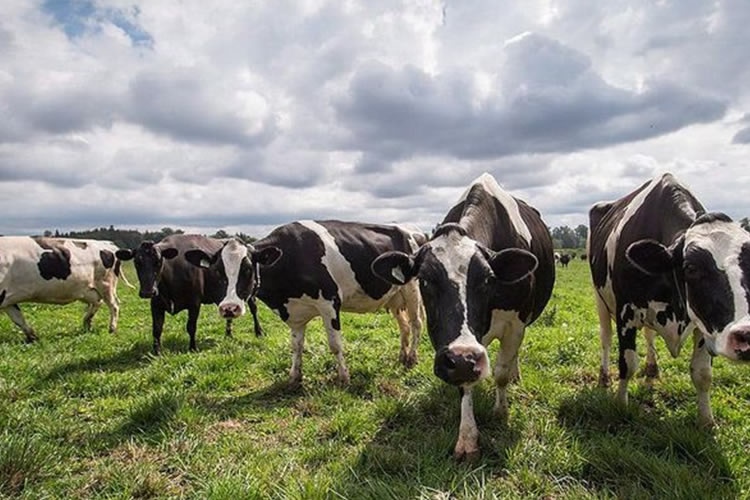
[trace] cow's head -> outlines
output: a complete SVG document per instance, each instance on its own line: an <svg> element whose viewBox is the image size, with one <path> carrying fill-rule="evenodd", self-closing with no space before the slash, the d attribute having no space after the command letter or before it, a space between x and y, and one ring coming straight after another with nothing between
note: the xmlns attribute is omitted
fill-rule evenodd
<svg viewBox="0 0 750 500"><path fill-rule="evenodd" d="M220 250L213 254L208 254L201 249L188 250L185 254L186 260L194 265L205 269L209 269L221 276L228 285L223 299L219 305L219 314L226 319L239 317L245 313L245 303L250 297L256 283L256 267L261 266L270 266L276 263L283 253L279 248L272 246L257 250L251 245L247 245L235 239L230 239Z"/></svg>
<svg viewBox="0 0 750 500"><path fill-rule="evenodd" d="M639 267L654 275L673 276L677 288L683 294L688 316L702 332L710 352L735 360L750 361L750 234L725 214L709 213L698 218L675 245L668 248L655 241L645 240L633 244L628 250L628 257Z"/></svg>
<svg viewBox="0 0 750 500"><path fill-rule="evenodd" d="M490 374L488 354L481 341L490 326L492 313L490 303L497 293L512 292L512 285L527 279L539 264L536 257L526 250L511 249L495 252L481 245L466 235L465 229L456 224L445 224L438 228L432 239L413 255L397 252L388 252L378 257L372 264L373 273L393 284L402 285L414 278L418 278L425 307L429 335L436 352L434 363L434 373L448 384L469 385Z"/></svg>
<svg viewBox="0 0 750 500"><path fill-rule="evenodd" d="M140 285L139 296L142 298L150 298L158 294L158 285L164 262L177 256L179 250L172 248L160 248L160 246L152 241L146 240L141 243L138 248L133 250L127 249L121 249L116 252L116 257L121 260L128 260L133 259Z"/></svg>

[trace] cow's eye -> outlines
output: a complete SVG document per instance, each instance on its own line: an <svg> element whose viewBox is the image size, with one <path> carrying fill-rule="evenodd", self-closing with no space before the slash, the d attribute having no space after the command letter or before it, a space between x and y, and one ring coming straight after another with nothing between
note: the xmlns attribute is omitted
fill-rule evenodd
<svg viewBox="0 0 750 500"><path fill-rule="evenodd" d="M686 264L684 270L685 278L689 280L695 280L700 279L700 275L701 275L700 271L698 267L692 264Z"/></svg>

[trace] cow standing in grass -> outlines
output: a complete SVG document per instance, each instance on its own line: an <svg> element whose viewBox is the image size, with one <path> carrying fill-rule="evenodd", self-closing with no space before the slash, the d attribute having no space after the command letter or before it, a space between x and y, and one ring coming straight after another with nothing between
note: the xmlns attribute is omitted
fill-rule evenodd
<svg viewBox="0 0 750 500"><path fill-rule="evenodd" d="M267 265L257 271L260 281L256 296L265 303L290 327L292 348L290 383L296 385L302 381L302 356L306 324L318 315L322 318L328 337L329 348L337 360L338 381L348 384L350 376L344 357L341 335L341 311L364 313L386 308L395 316L401 331L400 361L407 367L416 364L418 342L422 325L420 317L421 299L416 284L392 285L374 275L370 264L382 253L393 250L412 252L418 248L418 240L425 235L398 226L336 221L298 221L277 228L264 238L249 246L233 239L218 251L208 252L197 250L187 252L186 258L196 265L220 274L226 280L219 312L226 317L237 317L243 314L248 292L240 290L240 284L250 279L258 262Z"/></svg>
<svg viewBox="0 0 750 500"><path fill-rule="evenodd" d="M191 351L197 350L196 341L197 322L202 304L218 304L222 301L226 287L226 278L216 272L197 268L184 259L185 251L199 249L208 252L215 252L222 248L227 240L221 240L198 235L172 235L157 243L144 240L136 250L124 249L117 252L117 257L122 260L129 260L133 259L140 285L139 296L150 300L154 354L159 354L161 349L161 338L166 311L173 315L185 310L189 311L186 329L190 338L189 347ZM250 305L253 314L256 335L260 335L262 331L258 321L254 301ZM226 318L226 335L231 337L232 319ZM249 281L241 285L251 291L254 286L254 276Z"/></svg>
<svg viewBox="0 0 750 500"><path fill-rule="evenodd" d="M722 355L734 360L750 361L750 235L724 214L707 214L693 194L668 173L651 180L618 201L597 204L590 211L590 232L588 251L600 323L601 353L600 385L609 385L609 354L612 334L611 317L615 320L619 352L618 362L619 376L618 401L627 404L627 384L637 370L636 334L643 327L647 341L646 377L653 378L658 372L653 344L654 332L663 337L672 356L677 357L687 336L693 335L691 376L698 398L699 423L705 426L713 425L709 394L712 378L711 354Z"/></svg>
<svg viewBox="0 0 750 500"><path fill-rule="evenodd" d="M120 263L115 256L117 249L114 243L106 241L14 236L0 237L0 311L6 312L14 323L23 330L29 343L36 339L36 333L26 322L18 304L26 302L57 304L66 304L76 301L86 302L87 307L83 320L84 329L89 330L94 316L103 301L110 310L109 332L116 333L119 309L116 291L117 279L120 273Z"/></svg>
<svg viewBox="0 0 750 500"><path fill-rule="evenodd" d="M494 339L501 341L501 349L494 367L496 390L495 412L501 420L506 420L508 415L506 388L509 382L519 377L519 349L526 329L542 312L552 293L555 271L552 243L547 227L536 210L503 190L491 175L485 174L474 181L436 230L430 240L417 252L396 251L383 254L373 264L374 271L384 279L394 284L402 285L418 281L425 306L429 335L435 348L434 373L448 384L458 386L461 397L461 422L455 452L456 458L471 457L479 452L478 433L473 411L472 389L475 383L490 374L490 367L486 346Z"/></svg>

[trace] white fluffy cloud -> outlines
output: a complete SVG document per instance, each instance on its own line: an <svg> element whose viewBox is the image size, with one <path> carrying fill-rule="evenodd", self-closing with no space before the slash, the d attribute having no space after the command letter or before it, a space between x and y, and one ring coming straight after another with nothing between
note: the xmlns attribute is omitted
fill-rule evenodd
<svg viewBox="0 0 750 500"><path fill-rule="evenodd" d="M539 0L527 2L402 0L380 2L307 0L271 2L154 2L127 0L26 1L5 1L0 26L0 209L4 212L0 233L25 233L109 224L131 227L178 226L201 231L223 227L261 234L275 225L297 218L337 218L413 222L428 228L438 222L468 182L483 171L491 172L507 187L539 208L550 225L582 223L590 203L622 195L655 173L670 170L690 184L706 205L738 217L750 214L750 187L745 158L750 147L750 66L745 65L750 7L740 0L633 1L615 6L604 2Z"/></svg>

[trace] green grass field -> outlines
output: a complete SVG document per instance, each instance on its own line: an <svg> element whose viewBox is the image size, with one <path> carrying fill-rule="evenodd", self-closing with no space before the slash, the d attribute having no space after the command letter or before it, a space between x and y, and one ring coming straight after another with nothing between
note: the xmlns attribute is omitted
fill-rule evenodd
<svg viewBox="0 0 750 500"><path fill-rule="evenodd" d="M619 410L609 393L595 388L598 371L598 333L586 263L577 259L559 272L555 292L542 318L527 331L521 355L522 382L510 388L511 415L507 427L492 420L493 386L488 379L475 392L475 409L481 433L482 458L473 463L455 463L451 456L459 421L458 390L445 386L431 374L433 351L424 333L417 368L406 372L398 363L397 325L387 314L344 315L345 352L353 380L348 388L334 384L335 368L319 319L310 324L305 347L303 388L293 391L285 386L290 360L288 330L266 307L260 309L267 336L255 339L250 316L235 322L235 338L225 338L223 323L213 306L205 306L199 325L197 353L189 353L185 313L167 318L161 358L152 358L148 303L120 283L122 310L119 334L106 334L107 308L99 310L92 333L80 331L83 305L22 307L41 340L32 345L23 344L23 335L4 314L0 319L0 497L42 498L198 498L221 499L269 498L472 499L513 498L545 499L580 498L749 498L750 490L750 369L716 359L712 400L718 427L714 432L699 431L695 426L696 404L688 369L690 343L675 361L658 339L661 379L650 392L640 378L631 385L631 407ZM131 281L136 283L132 267L125 268ZM644 341L638 340L643 361Z"/></svg>

